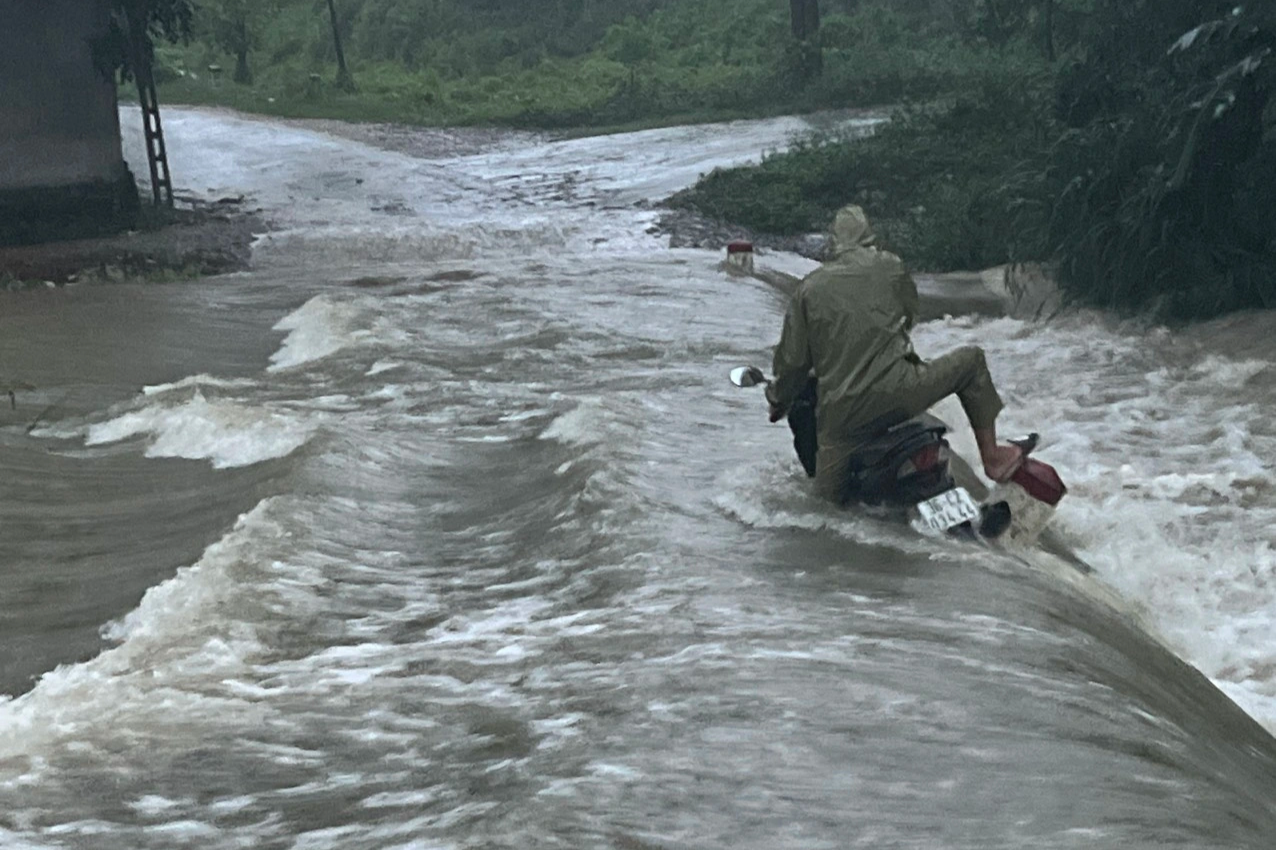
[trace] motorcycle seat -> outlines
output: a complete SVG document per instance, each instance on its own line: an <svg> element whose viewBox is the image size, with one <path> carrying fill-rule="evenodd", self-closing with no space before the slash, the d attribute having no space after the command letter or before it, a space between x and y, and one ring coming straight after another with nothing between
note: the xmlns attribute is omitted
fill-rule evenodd
<svg viewBox="0 0 1276 850"><path fill-rule="evenodd" d="M866 434L864 439L856 440L856 447L852 455L851 465L862 469L875 466L890 457L908 453L942 437L949 430L943 421L929 414L922 415L896 422L882 430L880 426L876 430L862 429L859 433Z"/></svg>

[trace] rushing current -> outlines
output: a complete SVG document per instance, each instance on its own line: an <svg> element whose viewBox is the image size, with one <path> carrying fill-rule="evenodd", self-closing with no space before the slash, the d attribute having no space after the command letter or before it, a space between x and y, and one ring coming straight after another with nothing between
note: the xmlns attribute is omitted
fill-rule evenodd
<svg viewBox="0 0 1276 850"><path fill-rule="evenodd" d="M1007 402L1004 430L1037 430L1072 490L1056 517L1057 532L1094 572L1034 550L1002 552L925 536L889 516L828 508L817 500L760 397L726 382L731 366L768 362L785 304L765 283L723 274L716 252L668 249L647 206L715 166L753 160L806 126L792 118L563 141L404 131L403 153L310 128L199 110L169 110L165 124L178 184L206 199L246 193L272 222L249 272L177 284L118 283L0 294L0 379L33 384L0 412L0 738L0 846L7 848L290 848L296 850L515 848L1270 848L1276 844L1276 525L1275 316L1258 313L1176 330L1073 312L1044 322L959 315L924 323L914 337L922 353L982 343ZM972 449L957 408L946 406L958 449ZM769 257L800 272L805 260Z"/></svg>

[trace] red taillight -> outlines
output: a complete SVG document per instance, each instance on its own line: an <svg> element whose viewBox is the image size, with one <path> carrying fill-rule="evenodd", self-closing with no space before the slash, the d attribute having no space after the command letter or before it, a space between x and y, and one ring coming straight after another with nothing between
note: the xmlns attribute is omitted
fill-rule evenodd
<svg viewBox="0 0 1276 850"><path fill-rule="evenodd" d="M927 446L914 454L910 459L915 469L920 472L931 469L940 464L942 459L941 448L941 444L937 443Z"/></svg>
<svg viewBox="0 0 1276 850"><path fill-rule="evenodd" d="M948 457L947 445L943 441L929 445L916 452L898 468L897 477L902 479L916 474L925 472L935 469L947 461Z"/></svg>

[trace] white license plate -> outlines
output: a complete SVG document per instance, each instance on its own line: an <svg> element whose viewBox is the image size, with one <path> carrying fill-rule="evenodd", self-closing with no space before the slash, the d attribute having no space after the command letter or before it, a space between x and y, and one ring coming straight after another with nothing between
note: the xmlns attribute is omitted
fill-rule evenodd
<svg viewBox="0 0 1276 850"><path fill-rule="evenodd" d="M916 505L923 522L927 527L936 531L943 532L964 522L976 520L980 517L979 508L967 491L959 486Z"/></svg>

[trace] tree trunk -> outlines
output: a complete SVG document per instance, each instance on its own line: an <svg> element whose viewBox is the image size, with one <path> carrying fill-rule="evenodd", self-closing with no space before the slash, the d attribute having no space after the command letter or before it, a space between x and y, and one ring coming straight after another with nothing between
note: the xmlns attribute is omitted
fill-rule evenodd
<svg viewBox="0 0 1276 850"><path fill-rule="evenodd" d="M326 0L329 9L335 49L338 65L337 86L341 89L347 91L355 91L355 84L347 66L342 45L338 20L333 0Z"/></svg>
<svg viewBox="0 0 1276 850"><path fill-rule="evenodd" d="M1046 57L1048 61L1053 63L1056 58L1056 52L1054 34L1054 22L1055 0L1044 0L1044 11L1043 18L1045 49Z"/></svg>
<svg viewBox="0 0 1276 850"><path fill-rule="evenodd" d="M806 5L804 10L805 24L808 39L815 39L818 35L820 24L820 13L818 0L806 0Z"/></svg>
<svg viewBox="0 0 1276 850"><path fill-rule="evenodd" d="M252 84L252 74L248 62L248 53L247 49L241 48L236 53L236 65L232 80L237 84L246 85Z"/></svg>
<svg viewBox="0 0 1276 850"><path fill-rule="evenodd" d="M252 81L252 74L248 62L248 57L251 40L248 22L245 15L241 13L234 23L236 66L233 76L233 82L242 85L250 85Z"/></svg>
<svg viewBox="0 0 1276 850"><path fill-rule="evenodd" d="M818 0L790 0L791 24L791 29L795 38L800 41L806 41L812 39L818 34L820 19Z"/></svg>
<svg viewBox="0 0 1276 850"><path fill-rule="evenodd" d="M991 23L989 35L990 41L1000 47L1004 45L1008 38L1007 28L1003 17L1001 8L996 0L989 0L985 7Z"/></svg>
<svg viewBox="0 0 1276 850"><path fill-rule="evenodd" d="M802 78L806 80L820 75L822 71L822 51L818 41L818 34L820 23L818 0L790 0L791 22L792 34L797 41L798 61Z"/></svg>

